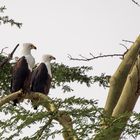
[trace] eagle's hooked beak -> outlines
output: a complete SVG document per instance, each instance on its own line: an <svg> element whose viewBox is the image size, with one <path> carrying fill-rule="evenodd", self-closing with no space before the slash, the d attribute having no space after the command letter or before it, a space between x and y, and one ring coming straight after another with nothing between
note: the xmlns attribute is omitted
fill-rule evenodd
<svg viewBox="0 0 140 140"><path fill-rule="evenodd" d="M52 60L56 60L56 58L54 57L52 57Z"/></svg>
<svg viewBox="0 0 140 140"><path fill-rule="evenodd" d="M32 46L31 45L32 49L37 49L37 47L33 45Z"/></svg>

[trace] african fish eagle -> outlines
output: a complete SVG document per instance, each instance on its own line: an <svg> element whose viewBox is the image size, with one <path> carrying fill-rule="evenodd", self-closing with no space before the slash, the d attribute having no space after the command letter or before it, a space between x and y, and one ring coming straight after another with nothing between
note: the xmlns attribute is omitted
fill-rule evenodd
<svg viewBox="0 0 140 140"><path fill-rule="evenodd" d="M32 56L31 51L32 49L36 49L36 48L33 44L29 43L24 43L22 47L21 56L22 57L18 59L14 67L13 68L12 72L11 85L11 91L12 93L17 91L21 89L24 91L22 92L29 92L30 88L30 81L32 69L34 67L35 61L34 57ZM16 99L12 102L14 102L14 107L19 102L18 99Z"/></svg>
<svg viewBox="0 0 140 140"><path fill-rule="evenodd" d="M46 54L42 56L42 61L34 71L33 71L31 79L31 91L36 92L40 92L46 95L48 95L50 89L52 77L51 69L51 65L50 61L53 60L55 60L55 57L51 56L53 55ZM36 109L38 108L34 106L34 109Z"/></svg>

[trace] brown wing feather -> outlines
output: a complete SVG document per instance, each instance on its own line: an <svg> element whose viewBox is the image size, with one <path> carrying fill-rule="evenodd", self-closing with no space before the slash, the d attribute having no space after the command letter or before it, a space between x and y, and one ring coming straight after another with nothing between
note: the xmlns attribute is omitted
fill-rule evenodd
<svg viewBox="0 0 140 140"><path fill-rule="evenodd" d="M45 64L43 63L41 63L34 71L32 75L31 82L31 91L36 92L40 92L46 94L44 95L48 95L49 89L50 89L51 81L51 77L49 76L47 68Z"/></svg>
<svg viewBox="0 0 140 140"><path fill-rule="evenodd" d="M40 92L46 95L48 95L50 89L51 83L51 78L49 74L48 75L48 71L46 65L43 63L41 63L33 72L31 80L31 91L36 92ZM37 106L38 101L32 101L34 109L38 109L37 108L38 104Z"/></svg>
<svg viewBox="0 0 140 140"><path fill-rule="evenodd" d="M11 92L15 92L21 89L24 91L22 92L27 92L30 88L30 73L31 73L29 69L28 70L28 65L26 60L24 56L20 58L17 62L13 68L11 83ZM16 105L17 101L18 102L16 99L14 103Z"/></svg>

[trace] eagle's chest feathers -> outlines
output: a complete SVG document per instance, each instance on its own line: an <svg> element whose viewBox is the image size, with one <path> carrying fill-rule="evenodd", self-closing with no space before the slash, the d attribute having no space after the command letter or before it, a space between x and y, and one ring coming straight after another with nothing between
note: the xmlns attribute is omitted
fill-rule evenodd
<svg viewBox="0 0 140 140"><path fill-rule="evenodd" d="M50 77L51 78L52 78L51 67L50 62L46 62L45 64L48 71L48 73Z"/></svg>
<svg viewBox="0 0 140 140"><path fill-rule="evenodd" d="M35 63L35 60L32 55L26 55L25 57L27 61L28 65L28 67L30 70L31 72L33 68Z"/></svg>

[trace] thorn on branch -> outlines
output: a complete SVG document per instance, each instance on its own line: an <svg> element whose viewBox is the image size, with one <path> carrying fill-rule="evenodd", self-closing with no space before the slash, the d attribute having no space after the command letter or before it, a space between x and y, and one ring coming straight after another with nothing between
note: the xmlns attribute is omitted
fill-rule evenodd
<svg viewBox="0 0 140 140"><path fill-rule="evenodd" d="M79 56L84 59L88 61L88 58L85 57L80 54Z"/></svg>
<svg viewBox="0 0 140 140"><path fill-rule="evenodd" d="M92 53L88 53L93 57L95 57Z"/></svg>
<svg viewBox="0 0 140 140"><path fill-rule="evenodd" d="M137 1L133 0L132 1L133 3L140 7L140 5Z"/></svg>

